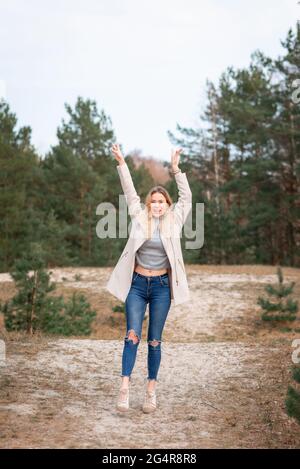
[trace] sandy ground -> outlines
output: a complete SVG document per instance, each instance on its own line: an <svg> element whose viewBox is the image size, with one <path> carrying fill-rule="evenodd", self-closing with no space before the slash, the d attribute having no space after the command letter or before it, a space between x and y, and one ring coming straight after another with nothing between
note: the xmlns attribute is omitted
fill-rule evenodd
<svg viewBox="0 0 300 469"><path fill-rule="evenodd" d="M76 290L84 292L97 313L91 336L66 338L36 334L32 337L17 333L2 331L6 347L6 359L0 365L0 448L7 448L275 448L295 448L300 446L300 425L285 413L284 404L292 363L292 341L296 338L300 339L300 321L285 326L293 329L288 331L281 325L273 327L260 321L260 308L256 303L258 295L263 295L266 283L277 283L276 268L272 266L194 266L186 266L191 293L191 302L170 308L162 339L162 357L157 386L157 411L152 414L144 414L141 410L147 374L147 349L146 336L148 323L147 312L130 389L130 410L125 415L114 409L119 387L125 323L124 313L112 312L112 307L121 302L104 290L111 268L52 269L53 280L57 281L57 293L68 296ZM296 281L295 297L300 298L300 269L283 268L285 282ZM14 287L8 274L0 274L1 301L13 295Z"/></svg>

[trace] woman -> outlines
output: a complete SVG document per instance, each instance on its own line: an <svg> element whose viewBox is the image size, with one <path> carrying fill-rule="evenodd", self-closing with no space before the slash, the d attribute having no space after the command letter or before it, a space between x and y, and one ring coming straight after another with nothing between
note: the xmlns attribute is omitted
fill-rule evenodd
<svg viewBox="0 0 300 469"><path fill-rule="evenodd" d="M179 168L179 157L182 150L178 149L172 152L171 164L179 192L178 202L174 205L168 191L161 186L156 186L150 190L146 198L146 206L143 207L137 194L127 165L121 152L118 144L113 144L112 151L119 164L117 168L131 218L132 224L129 238L123 251L110 277L106 287L114 296L125 302L127 334L125 338L122 359L122 382L118 397L117 410L126 411L129 407L129 384L136 357L138 345L140 341L144 316L147 304L149 303L148 352L148 379L143 408L145 414L156 409L156 398L155 387L161 359L161 338L164 325L173 299L175 306L189 300L189 290L181 248L180 237L182 227L191 209L192 195L186 176Z"/></svg>

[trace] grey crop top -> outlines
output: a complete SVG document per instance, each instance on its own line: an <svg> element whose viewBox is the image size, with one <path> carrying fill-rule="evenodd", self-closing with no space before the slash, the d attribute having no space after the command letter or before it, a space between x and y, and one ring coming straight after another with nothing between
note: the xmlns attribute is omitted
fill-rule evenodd
<svg viewBox="0 0 300 469"><path fill-rule="evenodd" d="M148 269L159 270L165 268L171 268L168 257L165 250L160 237L159 226L159 218L154 218L156 226L155 227L152 238L145 241L142 245L136 252L136 259L137 263L143 267Z"/></svg>

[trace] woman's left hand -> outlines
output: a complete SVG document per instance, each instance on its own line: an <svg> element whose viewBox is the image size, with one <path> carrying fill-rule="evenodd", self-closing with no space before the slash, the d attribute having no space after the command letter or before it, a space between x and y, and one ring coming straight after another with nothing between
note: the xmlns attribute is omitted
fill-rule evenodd
<svg viewBox="0 0 300 469"><path fill-rule="evenodd" d="M179 169L179 162L180 154L182 151L182 149L181 148L177 148L179 149L172 150L171 160L171 164L172 168L173 171Z"/></svg>

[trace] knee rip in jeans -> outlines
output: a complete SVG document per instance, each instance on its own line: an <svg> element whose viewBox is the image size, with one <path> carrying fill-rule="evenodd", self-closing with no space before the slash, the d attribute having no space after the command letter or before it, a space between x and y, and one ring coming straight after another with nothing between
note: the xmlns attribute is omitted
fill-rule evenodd
<svg viewBox="0 0 300 469"><path fill-rule="evenodd" d="M132 340L133 344L137 344L140 340L139 336L135 332L132 328L131 330L129 330L125 338L125 340L130 341L128 340Z"/></svg>
<svg viewBox="0 0 300 469"><path fill-rule="evenodd" d="M161 340L157 340L155 339L153 340L148 340L148 344L155 347L156 346L158 346L161 342Z"/></svg>

